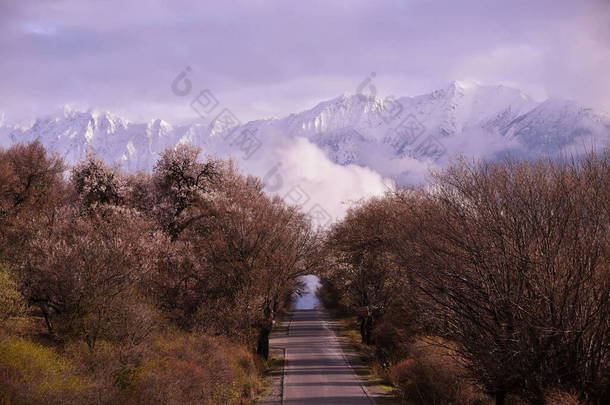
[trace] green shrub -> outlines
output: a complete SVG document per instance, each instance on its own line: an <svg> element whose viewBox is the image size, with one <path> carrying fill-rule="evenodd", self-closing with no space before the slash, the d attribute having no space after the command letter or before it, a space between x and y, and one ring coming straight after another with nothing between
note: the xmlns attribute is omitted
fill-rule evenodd
<svg viewBox="0 0 610 405"><path fill-rule="evenodd" d="M7 320L12 317L22 315L25 310L25 306L23 298L20 292L18 291L16 283L7 269L0 264L0 326Z"/></svg>
<svg viewBox="0 0 610 405"><path fill-rule="evenodd" d="M0 341L0 402L16 405L42 404L49 405L84 404L88 403L89 391L92 386L91 382L86 378L78 375L70 362L60 357L54 350L20 338L10 337Z"/></svg>

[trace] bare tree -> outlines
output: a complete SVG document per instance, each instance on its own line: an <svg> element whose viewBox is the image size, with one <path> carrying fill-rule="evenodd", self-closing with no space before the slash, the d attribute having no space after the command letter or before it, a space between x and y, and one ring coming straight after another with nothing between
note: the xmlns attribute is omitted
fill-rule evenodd
<svg viewBox="0 0 610 405"><path fill-rule="evenodd" d="M52 222L55 208L63 203L66 187L62 177L64 166L62 160L56 156L49 156L43 146L38 141L28 144L17 144L6 150L0 150L0 258L7 266L12 267L16 259L22 254L28 241L36 231Z"/></svg>
<svg viewBox="0 0 610 405"><path fill-rule="evenodd" d="M517 393L536 403L542 403L544 390L552 386L573 389L593 398L599 397L605 374L608 370L610 310L610 292L607 195L608 185L608 155L580 162L560 163L545 161L531 163L508 161L498 164L460 164L436 176L436 184L431 190L418 196L402 199L409 212L393 229L398 236L392 249L405 268L417 275L418 284L437 307L437 333L459 345L461 354L467 359L472 373L495 397L498 405L503 404L507 393Z"/></svg>
<svg viewBox="0 0 610 405"><path fill-rule="evenodd" d="M71 178L72 185L77 194L80 204L86 209L94 209L98 206L120 205L124 199L124 181L120 173L116 170L111 168L98 158L90 154L85 161L79 164L72 169Z"/></svg>
<svg viewBox="0 0 610 405"><path fill-rule="evenodd" d="M295 289L298 276L307 273L309 258L315 250L315 235L306 216L293 207L288 207L278 198L270 198L264 194L262 185L258 179L242 176L228 165L222 175L223 187L210 203L215 215L197 222L193 228L193 243L205 258L208 268L203 278L193 284L203 288L208 299L201 302L206 306L202 308L201 317L209 327L218 328L221 333L236 331L248 342L255 342L258 352L265 358L268 354L268 341L274 315Z"/></svg>
<svg viewBox="0 0 610 405"><path fill-rule="evenodd" d="M362 343L370 344L374 343L373 331L375 323L383 317L391 305L402 297L401 292L408 288L409 278L404 276L391 256L387 247L390 225L395 219L399 205L391 198L379 198L370 200L351 210L343 221L335 225L328 235L325 249L327 261L325 276L326 282L331 282L339 294L347 300L348 305L359 307L360 330Z"/></svg>
<svg viewBox="0 0 610 405"><path fill-rule="evenodd" d="M206 201L208 193L212 191L213 185L218 176L217 168L218 162L210 161L203 163L199 162L200 149L184 145L180 145L173 149L167 149L161 156L154 169L153 179L156 200L155 209L156 214L165 231L171 236L172 240L176 240L182 231L194 222L209 214L206 209Z"/></svg>
<svg viewBox="0 0 610 405"><path fill-rule="evenodd" d="M120 337L129 329L125 323L127 318L144 322L143 316L151 318L139 305L140 313L134 312L138 300L142 302L140 284L141 276L152 266L150 246L154 246L150 238L149 225L132 212L117 210L106 211L103 217L82 217L74 210L64 209L50 229L40 231L31 243L28 256L24 257L21 267L28 299L39 307L45 318L49 333L60 337L73 336L83 338L92 351L99 339L112 339ZM146 333L146 328L142 326L130 330L135 333Z"/></svg>
<svg viewBox="0 0 610 405"><path fill-rule="evenodd" d="M61 180L61 175L64 170L64 166L62 160L56 156L49 156L43 146L38 141L28 144L18 144L7 150L0 150L0 221L6 221L9 217L17 215L23 211L38 205L45 205L53 201L53 196L54 188Z"/></svg>

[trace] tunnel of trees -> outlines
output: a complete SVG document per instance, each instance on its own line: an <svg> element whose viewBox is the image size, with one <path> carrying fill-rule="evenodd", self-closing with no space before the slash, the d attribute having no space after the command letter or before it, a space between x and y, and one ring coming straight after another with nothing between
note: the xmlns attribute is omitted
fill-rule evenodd
<svg viewBox="0 0 610 405"><path fill-rule="evenodd" d="M269 337L278 314L288 309L302 275L316 273L322 277L320 296L328 308L354 317L363 345L372 349L381 368L405 400L413 404L496 405L610 404L610 151L570 160L459 162L435 175L427 186L398 190L354 205L344 219L325 230L314 229L309 218L297 208L265 193L260 179L240 173L232 162L202 157L199 150L185 145L164 151L152 173L123 173L92 156L71 168L37 142L0 150L0 402L10 404L249 404L260 387L260 373L269 354Z"/></svg>

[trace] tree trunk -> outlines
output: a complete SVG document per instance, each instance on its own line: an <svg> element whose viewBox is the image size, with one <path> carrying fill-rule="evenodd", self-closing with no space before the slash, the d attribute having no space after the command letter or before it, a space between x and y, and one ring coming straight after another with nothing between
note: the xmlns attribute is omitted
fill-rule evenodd
<svg viewBox="0 0 610 405"><path fill-rule="evenodd" d="M257 352L263 359L268 360L269 356L269 337L271 333L273 326L273 321L274 313L271 307L267 305L264 310L263 320L260 325L258 338L257 345Z"/></svg>
<svg viewBox="0 0 610 405"><path fill-rule="evenodd" d="M269 338L272 328L266 325L260 328L257 345L257 352L263 359L268 360L269 356Z"/></svg>
<svg viewBox="0 0 610 405"><path fill-rule="evenodd" d="M361 343L368 345L372 343L372 316L360 316L360 325Z"/></svg>
<svg viewBox="0 0 610 405"><path fill-rule="evenodd" d="M366 344L366 317L362 316L358 318L360 318L360 327L361 343Z"/></svg>
<svg viewBox="0 0 610 405"><path fill-rule="evenodd" d="M48 331L51 336L53 336L54 330L53 331L53 326L47 306L43 303L40 303L39 306L40 309L43 314Z"/></svg>
<svg viewBox="0 0 610 405"><path fill-rule="evenodd" d="M506 392L502 391L500 391L495 393L495 405L505 405L506 403Z"/></svg>
<svg viewBox="0 0 610 405"><path fill-rule="evenodd" d="M373 320L372 316L368 316L366 319L366 323L365 336L366 336L365 343L370 346L373 342Z"/></svg>

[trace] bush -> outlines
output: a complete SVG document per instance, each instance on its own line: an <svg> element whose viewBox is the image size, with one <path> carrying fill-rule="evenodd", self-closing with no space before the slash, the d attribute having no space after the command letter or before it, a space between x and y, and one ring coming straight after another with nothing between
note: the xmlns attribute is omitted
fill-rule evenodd
<svg viewBox="0 0 610 405"><path fill-rule="evenodd" d="M23 314L25 310L25 304L22 296L18 290L16 283L7 269L0 265L0 326L9 319L9 318Z"/></svg>
<svg viewBox="0 0 610 405"><path fill-rule="evenodd" d="M439 404L464 405L482 405L490 403L489 398L482 392L481 388L465 378L465 368L453 350L438 346L443 343L439 340L433 341L426 339L419 339L410 346L410 357L391 367L389 374L390 380L396 387L403 399L419 405Z"/></svg>
<svg viewBox="0 0 610 405"><path fill-rule="evenodd" d="M547 392L545 396L545 403L548 405L584 405L580 401L577 396L569 393L558 390L552 390Z"/></svg>
<svg viewBox="0 0 610 405"><path fill-rule="evenodd" d="M14 405L27 405L32 404L59 405L76 404L80 405L92 403L88 400L92 383L86 378L77 374L73 365L58 355L54 350L23 339L12 337L0 341L0 403Z"/></svg>
<svg viewBox="0 0 610 405"><path fill-rule="evenodd" d="M206 405L219 404L243 404L250 403L258 386L257 369L252 356L243 347L225 343L205 336L187 335L173 335L159 338L152 346L145 362L137 369L128 371L121 375L121 381L128 387L125 391L126 404L140 405L157 404L173 405L190 404Z"/></svg>
<svg viewBox="0 0 610 405"><path fill-rule="evenodd" d="M104 341L98 343L92 352L84 342L76 341L71 341L65 344L64 355L76 365L82 374L86 374L96 384L92 389L92 395L99 399L99 404L117 404L122 393L131 383L131 374L139 365L146 349L144 344L135 347L127 344Z"/></svg>

